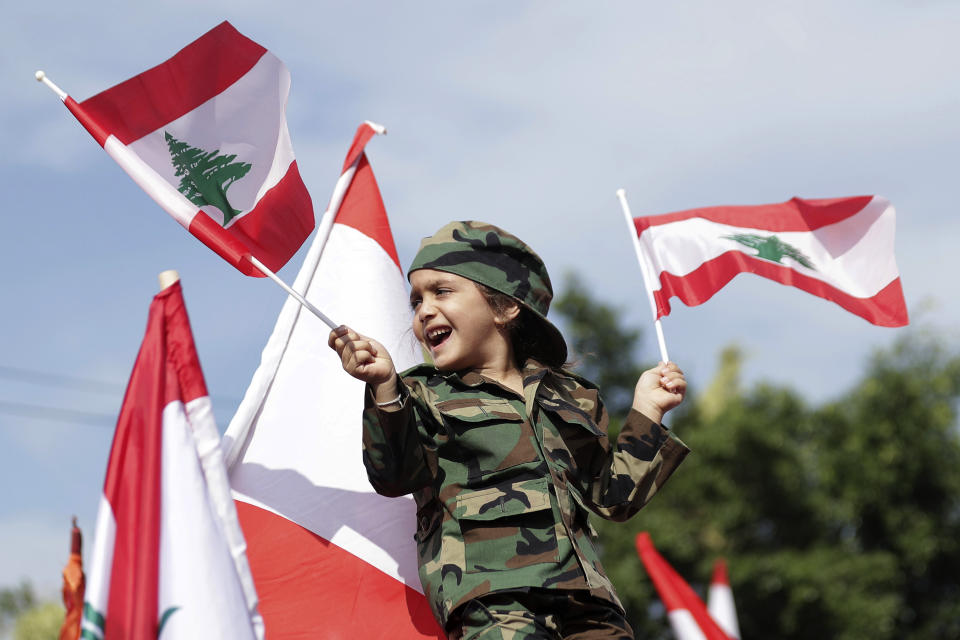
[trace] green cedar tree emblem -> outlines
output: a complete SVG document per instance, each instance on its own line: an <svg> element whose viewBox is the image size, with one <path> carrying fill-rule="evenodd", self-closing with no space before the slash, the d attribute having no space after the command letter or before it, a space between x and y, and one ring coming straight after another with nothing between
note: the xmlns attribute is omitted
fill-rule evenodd
<svg viewBox="0 0 960 640"><path fill-rule="evenodd" d="M158 623L157 635L158 639L160 635L165 624L171 615L181 607L175 607L169 607L162 615Z"/></svg>
<svg viewBox="0 0 960 640"><path fill-rule="evenodd" d="M104 637L105 619L103 614L99 612L88 602L84 602L83 611L83 621L88 624L81 629L81 640L98 640ZM91 625L98 633L90 629Z"/></svg>
<svg viewBox="0 0 960 640"><path fill-rule="evenodd" d="M91 606L89 602L84 602L83 619L87 624L81 631L81 640L99 640L104 637L105 623L105 618L103 614L99 612ZM167 609L162 615L158 622L157 635L158 639L163 628L171 615L181 607L174 606ZM93 630L89 629L92 625Z"/></svg>
<svg viewBox="0 0 960 640"><path fill-rule="evenodd" d="M739 243L757 250L756 257L761 258L782 264L782 258L787 257L791 258L801 265L810 269L816 270L809 258L797 248L781 240L774 235L764 237L760 235L750 234L734 234L721 237L733 240Z"/></svg>
<svg viewBox="0 0 960 640"><path fill-rule="evenodd" d="M219 150L207 151L190 145L175 138L165 131L164 135L175 171L175 175L181 179L177 190L198 206L211 205L217 207L223 214L224 226L241 211L233 209L227 200L226 191L232 183L244 177L252 167L251 163L235 162L236 154L220 155Z"/></svg>

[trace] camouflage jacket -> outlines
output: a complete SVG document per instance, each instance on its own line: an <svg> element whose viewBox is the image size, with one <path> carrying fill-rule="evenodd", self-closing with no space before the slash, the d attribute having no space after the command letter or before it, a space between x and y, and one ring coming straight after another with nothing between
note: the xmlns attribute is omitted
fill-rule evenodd
<svg viewBox="0 0 960 640"><path fill-rule="evenodd" d="M444 626L453 610L470 599L494 591L532 587L582 589L621 605L600 563L595 534L588 522L588 509L605 518L624 521L639 510L665 482L690 450L666 429L632 410L614 447L606 435L608 417L594 385L570 373L546 368L530 359L523 370L524 397L475 373L445 373L423 364L401 374L403 406L393 413L376 408L368 394L363 419L363 454L368 476L377 492L391 497L413 493L417 507L417 541L420 579L434 614Z"/></svg>

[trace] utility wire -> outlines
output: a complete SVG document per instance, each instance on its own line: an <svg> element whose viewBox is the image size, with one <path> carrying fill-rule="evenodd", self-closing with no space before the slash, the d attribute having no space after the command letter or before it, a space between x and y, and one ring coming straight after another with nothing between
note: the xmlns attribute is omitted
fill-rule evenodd
<svg viewBox="0 0 960 640"><path fill-rule="evenodd" d="M24 417L83 424L95 426L112 427L116 424L117 415L113 415L69 409L57 408L46 406L0 400L0 413Z"/></svg>
<svg viewBox="0 0 960 640"><path fill-rule="evenodd" d="M0 378L43 386L55 386L77 390L110 394L124 394L127 385L119 383L75 376L71 376L5 365L0 365ZM240 399L222 396L211 396L211 400L216 404L227 405L239 405Z"/></svg>
<svg viewBox="0 0 960 640"><path fill-rule="evenodd" d="M85 391L105 393L123 393L125 386L118 383L52 373L15 367L0 365L0 378L8 379L31 384L55 386Z"/></svg>

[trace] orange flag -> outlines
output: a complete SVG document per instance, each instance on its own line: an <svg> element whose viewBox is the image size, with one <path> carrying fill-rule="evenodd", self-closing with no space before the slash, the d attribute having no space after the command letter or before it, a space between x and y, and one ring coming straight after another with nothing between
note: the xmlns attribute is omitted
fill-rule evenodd
<svg viewBox="0 0 960 640"><path fill-rule="evenodd" d="M73 517L71 535L71 549L68 561L63 571L62 599L67 612L60 631L59 640L76 640L80 638L85 585L85 578L82 563L82 534L77 525L76 517Z"/></svg>

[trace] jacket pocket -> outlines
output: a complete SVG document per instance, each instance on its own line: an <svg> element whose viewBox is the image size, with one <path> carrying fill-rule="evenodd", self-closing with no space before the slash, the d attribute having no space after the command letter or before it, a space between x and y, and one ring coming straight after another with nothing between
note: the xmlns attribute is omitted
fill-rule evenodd
<svg viewBox="0 0 960 640"><path fill-rule="evenodd" d="M551 506L548 480L544 477L461 494L457 499L454 515L459 524L464 545L465 569L466 573L512 570L543 563L554 563L559 561L554 512Z"/></svg>
<svg viewBox="0 0 960 640"><path fill-rule="evenodd" d="M447 445L451 447L451 457L459 459L468 469L468 483L473 483L483 476L519 465L536 461L540 458L534 439L533 431L524 415L507 400L494 398L465 398L439 402L436 406L441 415L448 438Z"/></svg>

